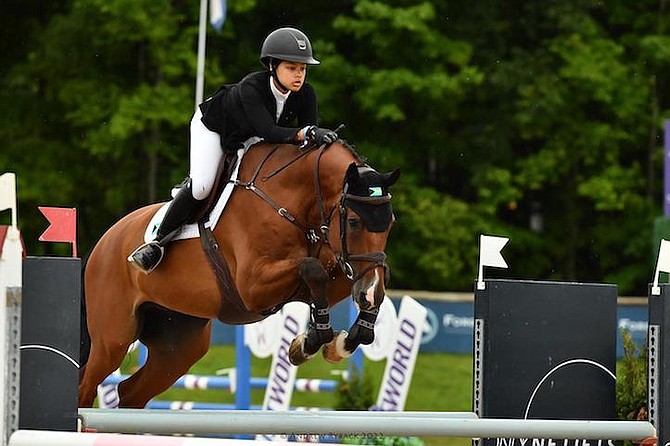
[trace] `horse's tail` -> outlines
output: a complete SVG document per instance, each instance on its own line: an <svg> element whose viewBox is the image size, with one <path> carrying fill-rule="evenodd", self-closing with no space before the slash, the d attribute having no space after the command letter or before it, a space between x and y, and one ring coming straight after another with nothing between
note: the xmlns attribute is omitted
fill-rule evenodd
<svg viewBox="0 0 670 446"><path fill-rule="evenodd" d="M84 279L84 275L86 267L86 263L85 261L81 271L81 278L80 311L80 351L79 358L80 370L82 370L88 360L90 352L91 342L90 335L88 330L86 309L86 305Z"/></svg>

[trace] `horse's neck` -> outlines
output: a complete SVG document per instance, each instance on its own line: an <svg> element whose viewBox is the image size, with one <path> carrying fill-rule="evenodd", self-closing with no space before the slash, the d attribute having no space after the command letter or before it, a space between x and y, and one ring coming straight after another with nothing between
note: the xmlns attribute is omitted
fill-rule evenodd
<svg viewBox="0 0 670 446"><path fill-rule="evenodd" d="M339 197L342 189L344 176L348 166L351 162L355 161L354 155L346 148L339 143L334 143L323 151L319 163L319 178L324 197Z"/></svg>
<svg viewBox="0 0 670 446"><path fill-rule="evenodd" d="M299 160L295 160L300 154L292 144L277 148L276 144L265 144L255 146L246 154L244 159L246 166L243 181L249 181L260 165L264 164L255 181L259 185L268 180L270 175L282 185L298 193L303 190L311 195L315 190L315 180L319 179L319 188L326 199L339 194L342 186L342 180L347 167L355 158L353 154L339 143L335 143L324 149L315 149Z"/></svg>
<svg viewBox="0 0 670 446"><path fill-rule="evenodd" d="M342 183L347 166L356 159L353 154L339 143L335 143L324 149L315 149L303 156L294 146L279 147L275 144L261 144L250 149L244 157L242 173L239 178L243 181L250 181L262 163L258 176L254 179L255 184L281 207L286 207L290 212L301 215L309 221L310 225L322 223L321 207L327 214L338 201L342 190ZM321 198L321 206L319 206L317 195ZM318 179L318 189L315 183Z"/></svg>

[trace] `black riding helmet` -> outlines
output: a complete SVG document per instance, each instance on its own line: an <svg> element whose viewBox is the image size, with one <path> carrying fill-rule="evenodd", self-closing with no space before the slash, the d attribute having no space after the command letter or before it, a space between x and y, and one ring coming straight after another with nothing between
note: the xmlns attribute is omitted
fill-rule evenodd
<svg viewBox="0 0 670 446"><path fill-rule="evenodd" d="M284 27L274 31L267 36L263 43L260 54L260 59L264 66L269 69L271 61L275 59L282 61L288 61L308 64L309 65L317 65L321 63L313 57L312 47L309 39L304 33L297 29L289 27Z"/></svg>

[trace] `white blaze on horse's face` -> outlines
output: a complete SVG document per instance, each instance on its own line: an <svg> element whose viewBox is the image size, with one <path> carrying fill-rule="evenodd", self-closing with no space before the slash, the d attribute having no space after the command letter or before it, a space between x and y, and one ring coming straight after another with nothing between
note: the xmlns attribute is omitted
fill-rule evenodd
<svg viewBox="0 0 670 446"><path fill-rule="evenodd" d="M385 286L384 267L375 267L353 284L352 289L352 295L357 306L361 309L371 309L378 308L383 300L386 293Z"/></svg>
<svg viewBox="0 0 670 446"><path fill-rule="evenodd" d="M370 306L374 308L376 306L375 297L375 291L380 283L380 279L377 270L375 270L374 275L374 280L370 285L365 292L366 300L369 302Z"/></svg>

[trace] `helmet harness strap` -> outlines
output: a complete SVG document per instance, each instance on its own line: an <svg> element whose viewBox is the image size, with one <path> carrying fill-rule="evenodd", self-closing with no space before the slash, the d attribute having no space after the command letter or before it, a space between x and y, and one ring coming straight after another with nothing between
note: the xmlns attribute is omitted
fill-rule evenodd
<svg viewBox="0 0 670 446"><path fill-rule="evenodd" d="M276 69L282 61L278 59L272 58L271 57L269 64L269 70L276 84L280 89L281 92L285 94L285 93L289 91L289 89L284 86L279 79L277 74Z"/></svg>

